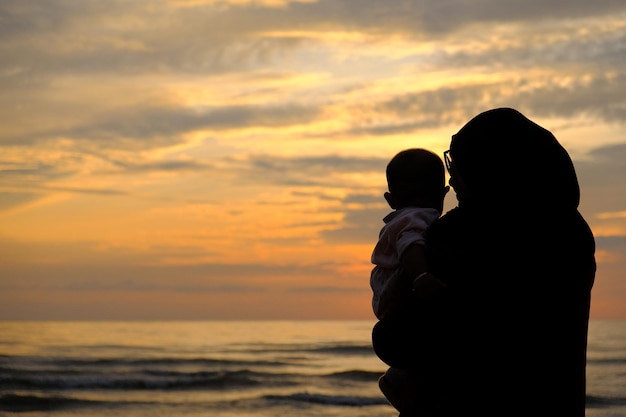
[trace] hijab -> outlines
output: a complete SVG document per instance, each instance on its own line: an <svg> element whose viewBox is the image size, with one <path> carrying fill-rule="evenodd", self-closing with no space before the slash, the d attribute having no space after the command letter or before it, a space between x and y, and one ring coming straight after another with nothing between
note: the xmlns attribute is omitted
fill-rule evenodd
<svg viewBox="0 0 626 417"><path fill-rule="evenodd" d="M496 108L479 114L462 127L452 138L450 150L454 171L463 182L466 193L459 197L459 206L467 206L482 209L504 207L508 210L526 210L536 208L542 212L549 210L577 209L580 198L579 184L571 158L552 133L530 120L518 111L511 108Z"/></svg>

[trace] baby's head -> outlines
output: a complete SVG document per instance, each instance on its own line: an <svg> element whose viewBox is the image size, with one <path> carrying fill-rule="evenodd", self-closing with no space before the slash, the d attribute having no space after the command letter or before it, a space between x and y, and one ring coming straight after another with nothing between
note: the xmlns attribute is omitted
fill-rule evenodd
<svg viewBox="0 0 626 417"><path fill-rule="evenodd" d="M403 150L395 155L387 165L386 173L389 192L385 193L385 198L392 209L399 209L409 206L425 207L435 208L442 212L444 196L449 188L445 185L445 174L443 162L438 155L428 150L417 148Z"/></svg>

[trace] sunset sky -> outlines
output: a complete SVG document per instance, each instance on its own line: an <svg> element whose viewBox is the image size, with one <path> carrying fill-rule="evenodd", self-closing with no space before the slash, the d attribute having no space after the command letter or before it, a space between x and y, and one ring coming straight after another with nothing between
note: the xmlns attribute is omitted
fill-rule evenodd
<svg viewBox="0 0 626 417"><path fill-rule="evenodd" d="M369 284L370 254L388 208L384 199L386 162L400 149L423 146L440 154L449 147L450 136L474 115L494 107L513 107L554 133L573 158L581 186L581 210L596 235L598 270L593 295L591 319L626 318L626 2L611 0L106 0L34 0L0 2L0 319L373 319ZM502 175L506 156L494 162L494 175ZM446 211L457 203L452 191L446 198Z"/></svg>

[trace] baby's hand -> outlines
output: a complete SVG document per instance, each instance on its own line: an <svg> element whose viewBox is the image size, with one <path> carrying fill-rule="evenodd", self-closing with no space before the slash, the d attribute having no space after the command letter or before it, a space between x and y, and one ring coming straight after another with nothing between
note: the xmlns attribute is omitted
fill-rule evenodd
<svg viewBox="0 0 626 417"><path fill-rule="evenodd" d="M412 285L412 290L415 295L420 298L426 298L431 296L437 293L442 289L446 287L446 284L428 272L424 272L414 279Z"/></svg>

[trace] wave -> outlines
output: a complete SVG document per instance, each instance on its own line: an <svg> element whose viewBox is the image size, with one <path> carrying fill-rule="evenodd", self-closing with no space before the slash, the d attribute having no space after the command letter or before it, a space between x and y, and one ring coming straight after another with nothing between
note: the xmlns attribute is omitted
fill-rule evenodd
<svg viewBox="0 0 626 417"><path fill-rule="evenodd" d="M328 346L312 348L306 350L307 352L316 353L326 353L334 355L365 355L369 356L375 354L371 345L331 345L333 346Z"/></svg>
<svg viewBox="0 0 626 417"><path fill-rule="evenodd" d="M22 412L45 411L50 411L62 409L73 408L98 405L104 402L77 399L60 396L44 396L30 395L8 394L0 395L0 411Z"/></svg>
<svg viewBox="0 0 626 417"><path fill-rule="evenodd" d="M591 396L587 396L587 408L605 408L617 406L622 406L626 405L626 397L609 397Z"/></svg>
<svg viewBox="0 0 626 417"><path fill-rule="evenodd" d="M319 375L307 375L301 374L261 372L248 369L208 371L179 371L156 369L147 369L139 371L107 371L97 372L93 370L80 372L74 371L46 371L18 370L9 372L5 369L0 371L0 389L57 390L88 390L92 389L103 390L164 390L206 389L219 390L250 388L266 385L283 386L309 382L311 378L330 379L361 382L366 381L375 382L382 372L355 370Z"/></svg>
<svg viewBox="0 0 626 417"><path fill-rule="evenodd" d="M626 358L588 358L587 361L588 364L603 365L626 365Z"/></svg>
<svg viewBox="0 0 626 417"><path fill-rule="evenodd" d="M120 407L143 405L144 406L155 405L155 403L123 400L119 401L104 401L88 400L56 395L6 394L0 394L0 411L15 412L55 411L82 408L103 408L120 410ZM267 406L294 403L305 403L326 406L361 407L388 405L387 400L381 396L370 397L366 396L332 395L303 392L280 395L264 395L253 398L241 399L247 403L261 404L257 401L262 401ZM626 405L626 397L609 397L587 396L587 409L617 407ZM202 403L202 407L208 409L220 409L226 406L233 406L232 402L219 401L212 403ZM158 402L162 406L168 405L173 406L179 405L178 400L173 402Z"/></svg>
<svg viewBox="0 0 626 417"><path fill-rule="evenodd" d="M290 401L311 403L329 405L352 406L388 405L388 402L382 397L370 397L348 396L336 396L319 394L303 393L293 393L295 394L283 395L268 395L264 396L265 399L275 401Z"/></svg>
<svg viewBox="0 0 626 417"><path fill-rule="evenodd" d="M127 358L69 358L31 357L23 356L19 357L3 356L0 359L0 371L5 367L14 367L17 363L32 364L43 366L56 366L65 368L84 367L102 367L131 366L135 367L156 366L174 366L185 365L208 366L222 366L226 365L231 366L251 365L268 366L283 366L286 362L276 361L254 360L254 361L223 359L201 358L135 358L131 359Z"/></svg>
<svg viewBox="0 0 626 417"><path fill-rule="evenodd" d="M336 343L298 344L299 343L289 344L260 343L252 346L246 344L241 346L239 351L254 353L270 353L274 352L281 353L290 352L307 354L308 353L321 353L335 355L374 355L372 344Z"/></svg>
<svg viewBox="0 0 626 417"><path fill-rule="evenodd" d="M154 405L153 403L134 401L103 401L87 400L55 395L46 396L40 395L6 394L0 396L0 411L15 412L33 412L40 411L49 412L81 408L103 408L120 410L124 407L141 405L145 406ZM259 404L258 401L275 405L282 403L306 403L320 405L355 407L363 407L389 404L381 397L369 397L315 394L303 392L283 395L265 395L254 398L249 398L242 401ZM219 401L214 403L202 403L202 407L206 409L220 409L233 403L226 403ZM181 404L175 401L170 403L159 402L161 406L175 406Z"/></svg>
<svg viewBox="0 0 626 417"><path fill-rule="evenodd" d="M53 367L73 368L80 367L105 367L126 366L137 367L160 366L186 366L191 365L212 367L227 366L283 366L289 364L286 357L281 360L265 360L257 357L253 360L228 358L220 357L218 352L218 358L204 357L169 357L165 356L157 357L122 357L107 358L101 357L77 357L29 356L22 356L0 355L0 371L5 367L13 367L23 365L28 368L35 366L42 367L48 366ZM279 353L283 354L291 352L298 355L298 359L309 359L311 354L322 354L334 357L338 355L367 356L375 355L370 344L358 344L330 343L321 345L299 344L280 345L270 344L262 344L233 346L228 350L229 354L234 353L246 355Z"/></svg>
<svg viewBox="0 0 626 417"><path fill-rule="evenodd" d="M262 374L245 370L225 372L221 371L175 372L154 370L156 371L146 371L140 374L134 373L97 373L67 374L61 375L37 372L10 374L0 373L0 388L21 389L39 389L43 390L56 389L88 389L111 390L131 389L136 390L182 389L199 388L212 388L216 389L249 387L266 383L268 378L271 374Z"/></svg>
<svg viewBox="0 0 626 417"><path fill-rule="evenodd" d="M333 373L324 376L327 377L337 379L343 379L353 381L377 381L381 375L383 371L374 371L352 370L348 370L350 371L345 371Z"/></svg>

